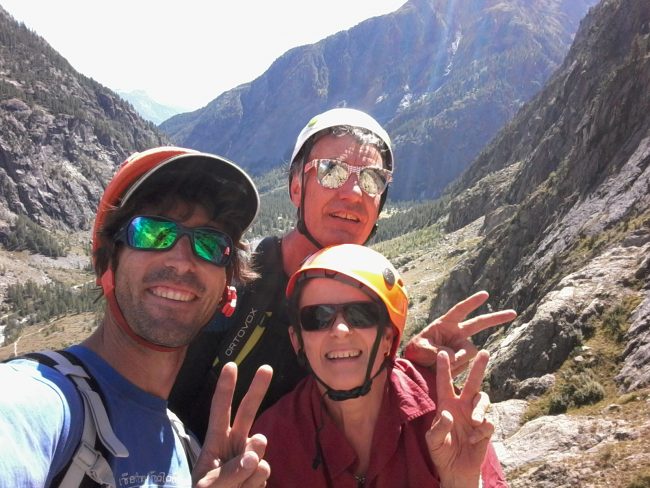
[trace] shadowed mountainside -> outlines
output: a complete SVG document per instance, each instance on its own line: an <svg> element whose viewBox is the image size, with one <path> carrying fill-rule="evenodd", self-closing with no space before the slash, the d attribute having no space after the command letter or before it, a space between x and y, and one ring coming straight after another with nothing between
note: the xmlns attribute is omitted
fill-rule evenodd
<svg viewBox="0 0 650 488"><path fill-rule="evenodd" d="M257 175L287 163L297 133L313 115L336 106L347 106L362 109L374 115L386 128L394 141L398 168L391 191L392 199L415 199L437 196L470 162L517 110L540 89L564 57L580 20L595 0L489 0L411 0L394 13L366 20L353 28L333 35L317 43L292 49L275 61L265 73L255 80L224 93L202 109L173 117L159 126L178 144L229 156Z"/></svg>
<svg viewBox="0 0 650 488"><path fill-rule="evenodd" d="M428 317L433 318L476 289L490 290L492 308L516 308L521 316L512 324L478 339L492 354L488 383L492 401L500 401L496 414L504 423L496 438L502 461L516 480L512 487L603 486L646 486L650 479L647 436L650 431L648 396L650 389L650 117L650 4L645 0L606 0L593 9L583 22L564 63L541 92L497 136L447 192L449 200L445 232L457 232L469 226L478 227L476 247L465 252L434 293ZM547 414L519 427L518 422L542 414ZM568 409L580 407L576 415L560 415Z"/></svg>

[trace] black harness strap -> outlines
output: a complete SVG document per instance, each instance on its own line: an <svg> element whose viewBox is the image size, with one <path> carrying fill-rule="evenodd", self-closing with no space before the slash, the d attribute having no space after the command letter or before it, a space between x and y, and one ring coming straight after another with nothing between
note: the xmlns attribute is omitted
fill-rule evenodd
<svg viewBox="0 0 650 488"><path fill-rule="evenodd" d="M242 294L237 313L237 325L223 341L213 364L213 368L218 368L227 362L234 361L239 365L252 350L266 330L265 324L270 317L272 309L271 305L277 294L277 285L283 282L284 273L282 263L280 239L276 237L267 237L260 242L253 258L253 265L260 273L262 278L255 281L253 285ZM261 261L262 267L258 266Z"/></svg>

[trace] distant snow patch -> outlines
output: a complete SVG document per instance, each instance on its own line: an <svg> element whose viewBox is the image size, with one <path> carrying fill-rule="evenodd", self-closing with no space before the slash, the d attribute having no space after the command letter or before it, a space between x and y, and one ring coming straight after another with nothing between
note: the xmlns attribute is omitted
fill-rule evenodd
<svg viewBox="0 0 650 488"><path fill-rule="evenodd" d="M406 93L402 98L399 104L399 106L398 110L403 110L407 108L411 105L412 95L411 93Z"/></svg>
<svg viewBox="0 0 650 488"><path fill-rule="evenodd" d="M449 62L444 72L443 76L446 76L450 74L453 65L453 61L461 41L462 37L462 33L460 30L456 32L455 37L448 50L450 58L449 57Z"/></svg>

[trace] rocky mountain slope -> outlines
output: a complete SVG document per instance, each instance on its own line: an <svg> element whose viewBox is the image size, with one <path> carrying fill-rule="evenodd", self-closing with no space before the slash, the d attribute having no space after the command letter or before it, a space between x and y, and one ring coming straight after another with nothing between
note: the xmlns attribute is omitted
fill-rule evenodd
<svg viewBox="0 0 650 488"><path fill-rule="evenodd" d="M224 93L202 109L173 117L160 126L176 143L226 155L258 175L288 161L297 132L314 114L336 106L349 106L369 111L387 128L395 143L397 160L402 162L392 188L391 198L408 199L437 196L472 160L483 147L532 95L536 93L562 61L580 20L595 0L410 0L395 13L366 20L348 31L340 32L317 43L292 49L275 61L265 73L255 80Z"/></svg>
<svg viewBox="0 0 650 488"><path fill-rule="evenodd" d="M50 228L88 229L104 185L115 169L130 153L169 141L151 122L145 122L128 103L106 88L77 72L41 38L16 21L0 6L0 228L4 228L14 215L21 213Z"/></svg>
<svg viewBox="0 0 650 488"><path fill-rule="evenodd" d="M509 470L520 476L517 486L650 486L650 452L644 440L650 432L648 393L650 386L650 117L650 4L645 0L604 0L584 19L565 61L543 90L499 134L447 193L450 200L446 229L449 233L480 221L479 244L462 257L436 291L430 307L430 319L476 289L490 289L492 308L516 308L521 316L511 325L480 340L493 354L488 382L492 400L500 402L501 418L525 419L533 407L540 413L558 413L583 403L598 403L600 410L585 410L586 415L540 417L520 428L517 421L508 432L501 432L500 450ZM597 481L598 459L621 462L622 473ZM631 484L628 468L637 470L645 465L645 484ZM616 451L636 444L635 460ZM589 459L589 467L576 471L581 455ZM601 398L616 402L608 406L596 402ZM629 399L635 399L637 407L626 410Z"/></svg>
<svg viewBox="0 0 650 488"><path fill-rule="evenodd" d="M621 290L634 285L634 280L645 280L648 266L646 245L650 240L650 121L647 114L650 107L650 6L643 0L604 1L594 13L586 18L565 61L548 85L485 150L453 188L447 230L454 230L484 216L483 241L473 256L462 263L441 289L431 311L435 314L475 287L487 288L500 304L518 309L528 321L538 315L545 298L580 280L595 280L594 289L583 301L574 292L569 299L574 306L580 303L585 307L608 287ZM573 345L568 345L546 363L535 355L536 373L543 373L562 362ZM544 341L531 337L527 339L540 350L548 349L562 331L558 330ZM508 360L506 376L520 377L529 372ZM631 267L626 274L616 264L629 254ZM493 383L503 385L504 376L498 376ZM570 337L577 338L577 331L566 331Z"/></svg>

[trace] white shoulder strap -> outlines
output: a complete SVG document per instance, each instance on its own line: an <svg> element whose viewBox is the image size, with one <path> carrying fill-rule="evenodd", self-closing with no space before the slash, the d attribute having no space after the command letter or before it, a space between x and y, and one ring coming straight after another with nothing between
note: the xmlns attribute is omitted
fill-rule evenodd
<svg viewBox="0 0 650 488"><path fill-rule="evenodd" d="M127 457L129 453L125 446L119 440L111 428L106 410L99 394L93 390L87 380L89 377L85 370L80 366L72 364L65 356L54 351L41 351L40 353L55 361L55 368L74 382L81 395L84 405L84 425L81 442L62 481L60 486L64 488L79 486L85 474L102 486L114 488L116 484L112 471L107 461L101 453L95 449L95 443L97 436L110 453L116 457Z"/></svg>
<svg viewBox="0 0 650 488"><path fill-rule="evenodd" d="M61 481L59 488L76 488L80 486L85 476L87 475L102 486L112 488L116 488L116 483L111 469L107 461L101 453L95 449L94 444L97 437L95 428L89 406L84 399L85 410L84 417L84 427L81 441L73 457L64 477Z"/></svg>
<svg viewBox="0 0 650 488"><path fill-rule="evenodd" d="M75 383L84 403L84 425L81 442L60 485L61 488L78 488L86 474L102 486L110 488L116 488L116 482L110 466L102 453L94 448L97 436L109 452L116 457L128 457L129 452L113 432L103 401L97 392L93 390L88 381L89 377L83 367L73 364L63 355L55 351L41 351L40 354L48 357L56 363L53 367L68 377ZM173 428L180 439L192 468L198 459L201 449L197 440L186 432L184 425L176 415L168 409L167 414Z"/></svg>
<svg viewBox="0 0 650 488"><path fill-rule="evenodd" d="M182 422L171 410L167 409L167 414L174 430L180 439L190 464L190 469L193 468L197 461L201 450L201 447L196 439L187 432Z"/></svg>

